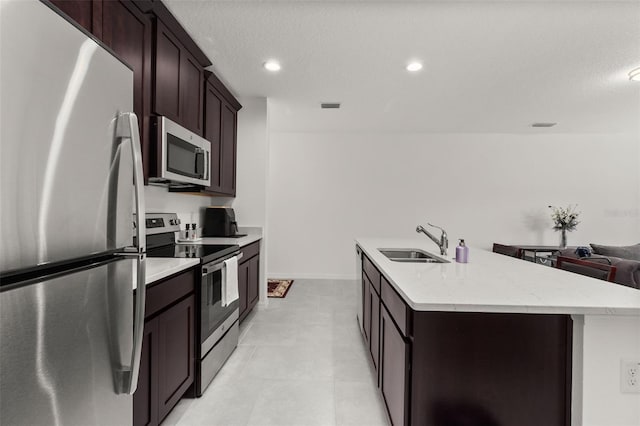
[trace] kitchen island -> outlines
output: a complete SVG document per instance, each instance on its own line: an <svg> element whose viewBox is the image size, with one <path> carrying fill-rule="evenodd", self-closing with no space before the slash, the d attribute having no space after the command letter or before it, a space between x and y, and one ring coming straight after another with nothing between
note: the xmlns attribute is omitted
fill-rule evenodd
<svg viewBox="0 0 640 426"><path fill-rule="evenodd" d="M357 239L362 275L362 306L358 314L383 398L393 424L583 425L640 425L640 394L621 393L621 362L625 359L640 360L640 291L633 289L478 249L471 248L469 264L460 264L448 257L449 263L408 263L391 261L378 250L388 248L413 248L435 253L435 246L427 239Z"/></svg>

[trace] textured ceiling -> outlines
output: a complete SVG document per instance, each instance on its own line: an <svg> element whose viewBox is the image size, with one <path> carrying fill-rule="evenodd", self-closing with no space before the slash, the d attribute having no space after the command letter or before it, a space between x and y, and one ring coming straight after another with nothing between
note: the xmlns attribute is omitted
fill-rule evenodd
<svg viewBox="0 0 640 426"><path fill-rule="evenodd" d="M237 96L268 96L270 124L272 131L477 132L505 132L526 133L559 132L640 133L640 83L629 82L627 72L640 65L640 1L624 2L541 2L504 1L500 2L300 1L219 1L163 0L214 64L212 68ZM264 60L276 57L284 68L276 75L262 69ZM422 60L424 69L413 76L403 68L410 59ZM341 110L320 110L319 102L343 102ZM553 129L530 129L532 122L559 122Z"/></svg>

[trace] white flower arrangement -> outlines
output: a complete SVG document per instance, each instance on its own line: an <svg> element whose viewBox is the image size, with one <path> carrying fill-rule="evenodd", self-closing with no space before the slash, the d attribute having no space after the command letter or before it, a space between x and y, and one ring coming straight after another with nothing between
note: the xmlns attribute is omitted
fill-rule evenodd
<svg viewBox="0 0 640 426"><path fill-rule="evenodd" d="M552 211L551 217L554 223L553 229L557 231L560 230L571 231L575 230L577 226L580 222L578 219L580 212L577 212L576 209L577 205L570 205L565 208L561 207L549 206Z"/></svg>

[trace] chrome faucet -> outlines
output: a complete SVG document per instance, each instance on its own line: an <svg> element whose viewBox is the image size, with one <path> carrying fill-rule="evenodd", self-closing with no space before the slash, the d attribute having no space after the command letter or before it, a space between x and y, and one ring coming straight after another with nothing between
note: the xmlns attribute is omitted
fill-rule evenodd
<svg viewBox="0 0 640 426"><path fill-rule="evenodd" d="M437 244L440 249L440 254L446 257L448 246L448 239L447 234L445 230L437 226L428 223L429 226L439 229L443 232L442 233L439 239L434 236L430 233L424 228L420 225L417 226L416 231L418 233L422 232L428 237L435 243Z"/></svg>

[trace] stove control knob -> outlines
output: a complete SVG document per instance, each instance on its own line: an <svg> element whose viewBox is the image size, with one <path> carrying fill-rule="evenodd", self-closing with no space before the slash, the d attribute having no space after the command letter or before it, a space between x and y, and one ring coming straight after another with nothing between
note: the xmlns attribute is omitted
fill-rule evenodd
<svg viewBox="0 0 640 426"><path fill-rule="evenodd" d="M169 222L170 225L174 225L176 224L174 219L170 219Z"/></svg>

